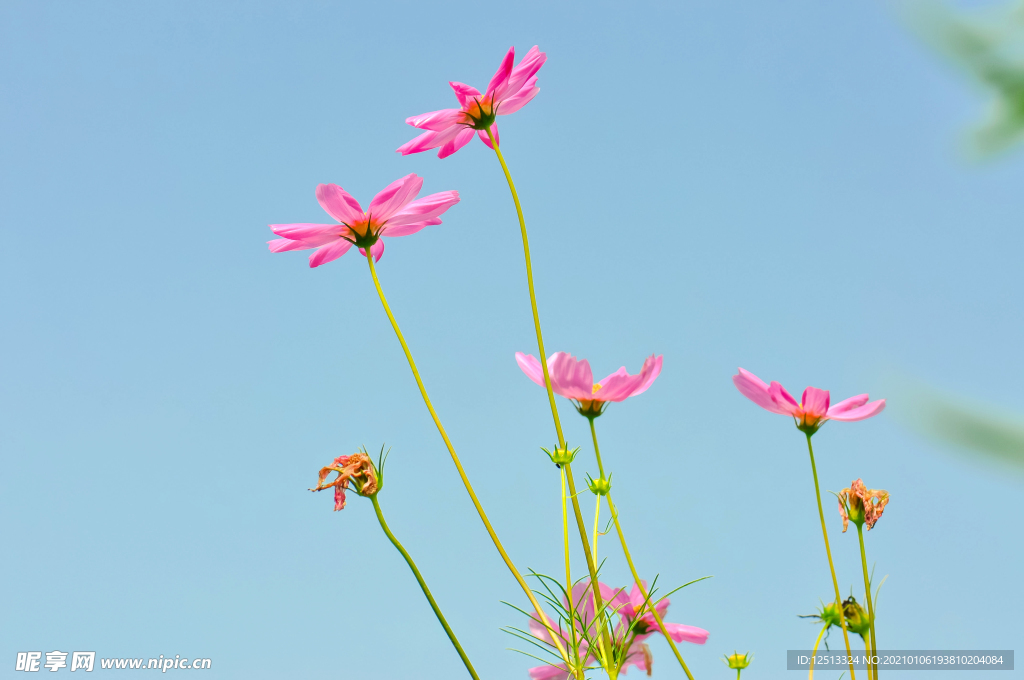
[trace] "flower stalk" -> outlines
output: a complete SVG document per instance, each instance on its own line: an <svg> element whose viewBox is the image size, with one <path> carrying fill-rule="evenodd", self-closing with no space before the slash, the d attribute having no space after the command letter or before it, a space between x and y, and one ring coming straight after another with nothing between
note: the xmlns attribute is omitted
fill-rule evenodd
<svg viewBox="0 0 1024 680"><path fill-rule="evenodd" d="M605 494L609 508L625 558L629 567L634 581L646 601L650 601L649 594L636 569L627 545L618 517L618 513L609 491ZM693 676L671 636L668 632L660 615L652 604L650 610L659 628L672 650L678 662L689 680L693 680ZM595 455L598 465L601 478L605 478L603 464L601 459L594 421L594 417L588 417L594 446Z"/></svg>
<svg viewBox="0 0 1024 680"><path fill-rule="evenodd" d="M862 524L858 524L857 526L865 590L865 597L868 609L868 616L870 624L870 646L868 651L870 656L869 663L869 676L877 679L878 675L877 663L874 662L874 658L877 654L877 642L875 628L875 616L873 608L873 600L871 591L871 587L867 564Z"/></svg>
<svg viewBox="0 0 1024 680"><path fill-rule="evenodd" d="M813 448L811 440L812 432L805 432L808 446L817 503L826 552L835 593L837 606L842 613L843 609L843 603L839 588L832 558L821 500L819 483L815 465ZM851 680L855 680L855 675L848 632L844 616L840 616L839 619L843 634L848 658L850 659L849 666Z"/></svg>
<svg viewBox="0 0 1024 680"><path fill-rule="evenodd" d="M384 518L375 492L369 496L381 527L390 541L402 556L413 573L419 585L431 608L460 657L471 677L475 680L480 679L467 655L445 618L430 591L423 577L414 561L408 552L391 531Z"/></svg>
<svg viewBox="0 0 1024 680"><path fill-rule="evenodd" d="M392 312L380 284L375 268L373 255L367 250L366 257L373 282L383 307L406 357L424 402L441 436L472 502L488 534L504 562L526 595L538 615L540 621L552 636L555 646L567 664L570 660L554 629L533 593L506 552L487 516L475 492L456 452L430 400L408 345Z"/></svg>
<svg viewBox="0 0 1024 680"><path fill-rule="evenodd" d="M487 134L507 180L515 206L520 226L531 306L540 357L546 357L532 272L532 265L528 237L523 213L515 185L500 148L499 144L490 127L487 127ZM580 534L591 582L598 583L596 564L592 555L585 525L579 505L571 465L567 463L563 467L568 484L574 515ZM551 382L550 374L546 362L541 361L546 390L557 436L559 449L566 447ZM601 631L601 637L607 641L610 637L604 615L604 609L599 589L594 587L594 598Z"/></svg>

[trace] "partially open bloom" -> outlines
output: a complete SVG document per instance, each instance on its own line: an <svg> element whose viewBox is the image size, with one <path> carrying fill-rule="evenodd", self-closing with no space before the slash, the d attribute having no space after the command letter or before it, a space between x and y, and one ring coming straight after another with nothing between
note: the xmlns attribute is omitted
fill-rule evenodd
<svg viewBox="0 0 1024 680"><path fill-rule="evenodd" d="M851 421L863 420L878 414L885 408L885 399L868 403L869 397L866 393L855 396L830 406L830 395L828 391L812 387L805 388L800 404L777 382L773 381L770 385L765 384L759 377L739 367L738 374L732 378L735 385L742 394L759 406L774 413L792 416L796 422L797 427L810 435L828 420Z"/></svg>
<svg viewBox="0 0 1024 680"><path fill-rule="evenodd" d="M336 184L319 184L316 190L316 197L322 208L339 223L322 224L302 223L269 225L274 233L283 238L268 241L270 252L316 249L309 259L310 267L316 267L341 257L355 244L365 258L367 247L378 262L383 253L384 244L380 236L395 237L410 235L428 226L441 224L440 215L460 200L457 191L446 191L416 199L424 181L415 174L410 174L393 182L376 195L365 213L356 199Z"/></svg>
<svg viewBox="0 0 1024 680"><path fill-rule="evenodd" d="M575 357L563 352L556 352L550 356L547 363L553 392L571 400L581 414L587 417L600 416L608 402L619 402L646 391L658 376L662 368L662 355L651 355L645 361L639 374L631 375L622 367L595 384L588 360L579 361ZM524 373L539 386L545 387L543 369L537 357L516 352L516 361Z"/></svg>
<svg viewBox="0 0 1024 680"><path fill-rule="evenodd" d="M403 155L421 152L440 147L438 158L444 158L454 153L467 144L477 134L488 147L493 148L487 132L489 127L496 143L500 144L495 120L497 115L507 115L519 110L539 92L536 73L546 61L546 55L535 45L514 68L514 47L510 48L484 93L468 85L458 82L449 82L460 104L459 109L445 109L406 118L408 124L427 131L397 149Z"/></svg>
<svg viewBox="0 0 1024 680"><path fill-rule="evenodd" d="M858 526L866 524L869 531L881 517L885 507L889 501L889 493L884 490L867 489L861 478L851 482L851 487L842 489L838 494L839 510L843 520L843 533L847 531L849 522L852 521Z"/></svg>
<svg viewBox="0 0 1024 680"><path fill-rule="evenodd" d="M344 509L346 502L345 492L352 483L355 492L361 496L371 496L379 491L379 480L377 471L369 455L363 452L358 452L351 455L338 456L331 465L323 467L319 473L318 486L310 491L319 491L334 487L335 511ZM325 480L331 472L337 473L335 479L329 483L325 484Z"/></svg>

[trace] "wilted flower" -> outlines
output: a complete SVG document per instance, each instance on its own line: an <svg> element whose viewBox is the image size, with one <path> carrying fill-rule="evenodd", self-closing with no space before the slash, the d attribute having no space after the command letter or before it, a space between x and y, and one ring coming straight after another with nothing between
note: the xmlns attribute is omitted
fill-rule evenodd
<svg viewBox="0 0 1024 680"><path fill-rule="evenodd" d="M309 259L310 267L316 267L341 257L355 244L364 256L368 247L375 260L379 260L385 248L380 236L395 237L410 235L428 226L442 224L439 216L460 200L457 191L445 191L414 200L422 187L423 179L414 174L410 174L393 182L376 195L365 213L356 199L336 184L319 184L315 196L322 207L338 224L322 224L302 223L269 225L274 233L282 237L268 242L271 252L316 249Z"/></svg>
<svg viewBox="0 0 1024 680"><path fill-rule="evenodd" d="M440 147L438 158L444 158L454 153L467 144L476 134L489 147L493 148L487 132L489 127L496 143L500 144L495 118L499 115L507 115L519 110L539 92L536 74L546 60L546 56L534 45L517 66L513 67L515 49L511 47L483 94L469 85L457 82L449 82L460 104L460 109L445 109L406 118L408 124L427 131L397 149L403 155L421 152Z"/></svg>
<svg viewBox="0 0 1024 680"><path fill-rule="evenodd" d="M862 420L878 414L885 408L885 399L869 403L869 396L865 394L854 396L830 407L830 395L828 391L812 387L805 388L800 404L775 380L769 385L745 369L739 368L737 375L733 376L733 382L741 393L756 404L774 413L792 416L801 431L812 434L827 420L852 421Z"/></svg>
<svg viewBox="0 0 1024 680"><path fill-rule="evenodd" d="M377 470L369 456L364 452L358 452L351 455L345 455L337 457L330 466L323 467L319 473L318 486L310 491L319 491L333 487L335 491L335 511L344 509L346 502L345 492L352 482L354 492L361 496L371 496L377 493L379 489L379 478ZM338 473L336 478L329 483L325 484L326 477L332 472Z"/></svg>
<svg viewBox="0 0 1024 680"><path fill-rule="evenodd" d="M725 656L723 660L730 669L734 669L741 670L747 668L750 664L752 660L752 656L749 652L742 655L735 651L734 654Z"/></svg>
<svg viewBox="0 0 1024 680"><path fill-rule="evenodd" d="M884 490L867 489L860 478L851 483L851 487L842 489L838 494L839 504L839 511L843 520L843 533L847 531L850 520L859 527L865 523L869 531L881 517L885 507L889 501L889 493Z"/></svg>
<svg viewBox="0 0 1024 680"><path fill-rule="evenodd" d="M585 359L581 361L564 352L556 352L550 356L547 362L552 389L555 393L571 400L582 415L590 418L600 416L608 402L619 402L646 391L658 376L662 367L662 356L651 355L645 361L639 374L630 375L624 366L595 384L589 362ZM522 371L537 384L544 388L545 384L542 366L536 357L517 352L515 356Z"/></svg>

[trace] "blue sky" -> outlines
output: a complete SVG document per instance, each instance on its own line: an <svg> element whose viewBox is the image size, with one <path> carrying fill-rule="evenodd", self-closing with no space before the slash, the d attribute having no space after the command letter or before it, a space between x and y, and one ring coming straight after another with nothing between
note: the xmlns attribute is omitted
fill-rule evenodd
<svg viewBox="0 0 1024 680"><path fill-rule="evenodd" d="M329 497L307 493L321 464L361 446L392 446L383 511L416 559L483 678L524 679L531 661L504 649L514 643L498 627L523 623L501 600L524 603L476 518L417 392L362 262L351 255L312 271L301 254L268 254L269 222L322 221L315 184L337 182L363 201L409 171L425 177L424 192L457 189L463 198L441 225L390 243L378 271L442 418L508 550L521 568L557 573L561 563L557 473L540 451L554 436L543 392L520 373L513 352L535 350L515 214L497 161L478 141L447 160L393 153L414 134L404 117L454 105L448 79L485 86L508 46L546 50L538 98L501 123L503 148L525 204L547 347L589 358L598 377L663 352L665 371L647 394L612 407L597 425L637 567L666 585L714 575L674 596L668 619L711 630L708 645L682 649L698 678L728 677L718 657L737 648L757 656L744 678L781 676L787 649L810 647L817 631L803 619L830 591L803 437L785 419L760 410L736 392L729 379L738 365L798 391L808 384L831 390L835 400L866 391L877 397L906 374L1010 411L1024 411L1020 258L1024 153L972 165L959 152L960 135L984 111L984 97L920 43L889 4L687 2L683 3L7 3L0 10L0 218L4 332L0 337L0 533L8 555L0 567L0 664L12 664L17 650L95 650L100 657L210 656L218 678L449 678L464 672L401 560L382 535L364 498L333 514ZM884 519L868 536L869 557L887 577L878 606L881 649L1007 649L1019 642L1022 476L939 448L900 425L908 405L894 398L884 415L863 423L830 423L814 438L823 488L837 491L858 477L893 494ZM860 560L825 494L841 587L857 591ZM561 401L567 435L592 470L586 422ZM612 540L605 540L606 581L625 585L629 576ZM684 677L662 641L653 644L657 677Z"/></svg>

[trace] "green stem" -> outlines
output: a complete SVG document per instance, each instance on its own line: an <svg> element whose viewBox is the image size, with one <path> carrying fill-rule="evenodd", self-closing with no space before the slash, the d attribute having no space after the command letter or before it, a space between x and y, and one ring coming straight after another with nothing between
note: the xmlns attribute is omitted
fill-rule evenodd
<svg viewBox="0 0 1024 680"><path fill-rule="evenodd" d="M855 675L848 632L845 622L845 614L829 544L826 525L820 495L820 490L811 440L811 434L806 434L815 489L817 504L824 542L834 588L840 623L844 638L849 664L851 680L855 680Z"/></svg>
<svg viewBox="0 0 1024 680"><path fill-rule="evenodd" d="M403 350L424 402L447 448L470 498L477 512L500 556L526 595L537 614L539 622L547 629L559 654L568 665L569 659L556 631L531 590L511 560L501 543L472 487L467 475L449 438L430 400L409 348L384 294L375 270L374 260L369 248L365 249L370 272L379 298Z"/></svg>
<svg viewBox="0 0 1024 680"><path fill-rule="evenodd" d="M410 555L390 530L383 516L376 494L370 496L373 507L382 529L390 541L403 557L414 575L433 612L444 629L448 637L455 648L471 677L475 680L480 680L463 648L443 615L420 572Z"/></svg>
<svg viewBox="0 0 1024 680"><path fill-rule="evenodd" d="M550 377L544 345L532 273L532 265L528 237L523 212L514 183L499 146L489 126L487 131L492 147L496 154L510 189L517 213L521 231L531 306L544 382L556 431L559 448L566 447ZM575 518L583 545L594 594L602 637L606 637L610 640L598 584L596 565L592 557L584 521L579 506L570 463L565 468Z"/></svg>
<svg viewBox="0 0 1024 680"><path fill-rule="evenodd" d="M869 653L873 658L877 653L877 641L875 629L875 618L873 607L870 579L868 572L863 532L863 527L859 523L857 527L859 540L863 574L870 626L870 631L871 647ZM872 663L871 666L874 671L874 678L877 679L878 673L877 664Z"/></svg>
<svg viewBox="0 0 1024 680"><path fill-rule="evenodd" d="M575 603L572 591L572 582L570 560L570 553L566 485L565 470L561 470L561 495L564 553L566 585L567 598L569 602L568 612L569 618L568 626L572 642L571 646L575 663L568 670L579 680L583 680L582 664L580 662L578 649L577 632L575 626Z"/></svg>
<svg viewBox="0 0 1024 680"><path fill-rule="evenodd" d="M814 646L811 657L809 671L809 680L813 680L814 664L817 650L824 634L829 627L830 624L825 624L819 633Z"/></svg>
<svg viewBox="0 0 1024 680"><path fill-rule="evenodd" d="M694 679L675 643L667 631L663 621L648 593L636 569L627 545L618 517L618 513L609 491L606 497L611 515L623 550L624 555L634 580L657 623L659 628L672 650L678 662L689 679ZM594 419L590 416L589 420L595 454L599 468L600 475L604 479L604 471L603 464L600 454Z"/></svg>

